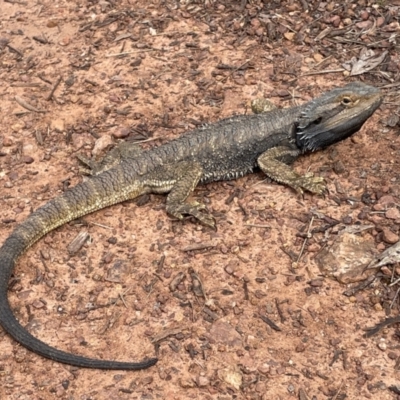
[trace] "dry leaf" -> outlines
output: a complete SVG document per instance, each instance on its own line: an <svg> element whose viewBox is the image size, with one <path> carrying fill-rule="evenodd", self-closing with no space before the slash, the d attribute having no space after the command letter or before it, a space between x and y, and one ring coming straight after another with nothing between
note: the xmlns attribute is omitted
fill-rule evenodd
<svg viewBox="0 0 400 400"><path fill-rule="evenodd" d="M376 53L372 50L365 50L360 56L359 61L354 57L350 60L351 68L350 76L359 75L371 70L377 66L382 63L388 53L386 50L380 56L374 57Z"/></svg>

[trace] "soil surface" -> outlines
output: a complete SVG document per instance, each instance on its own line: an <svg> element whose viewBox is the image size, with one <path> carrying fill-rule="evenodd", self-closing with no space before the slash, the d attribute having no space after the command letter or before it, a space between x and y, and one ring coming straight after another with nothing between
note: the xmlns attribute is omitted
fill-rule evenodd
<svg viewBox="0 0 400 400"><path fill-rule="evenodd" d="M85 370L49 361L21 347L4 332L0 332L0 399L304 399L400 399L400 332L397 324L383 328L375 336L364 338L365 329L399 313L399 266L397 262L373 273L374 279L347 297L344 292L360 283L343 284L320 272L315 259L322 249L331 246L344 227L373 225L357 235L370 241L371 251L378 254L399 240L400 219L399 58L399 1L312 2L300 1L204 1L109 0L57 1L5 0L1 2L0 35L0 241L4 240L30 212L84 179L76 155L98 156L120 140L143 142L142 147L156 146L197 126L235 114L250 112L249 102L264 96L281 108L302 103L331 88L356 79L382 88L386 95L384 104L354 137L321 152L302 157L295 165L296 170L324 176L330 191L324 198L307 194L300 198L293 190L254 174L232 182L216 183L197 188L193 198L206 203L219 225L216 233L190 219L176 222L165 213L165 197L153 195L103 210L51 232L19 260L9 287L9 297L16 315L27 329L45 342L70 352L97 358L134 361L157 356L160 362L150 369L136 372ZM72 242L80 232L87 238L83 245L75 247Z"/></svg>

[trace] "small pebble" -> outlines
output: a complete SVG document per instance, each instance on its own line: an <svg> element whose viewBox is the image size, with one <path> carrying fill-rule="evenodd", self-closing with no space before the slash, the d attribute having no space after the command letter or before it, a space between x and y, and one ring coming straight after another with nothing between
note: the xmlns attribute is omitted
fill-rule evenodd
<svg viewBox="0 0 400 400"><path fill-rule="evenodd" d="M360 13L360 15L361 19L365 21L369 19L369 15L368 11L364 10Z"/></svg>
<svg viewBox="0 0 400 400"><path fill-rule="evenodd" d="M390 244L394 244L398 242L399 240L399 235L398 235L393 232L388 228L387 227L383 227L382 230L382 238L384 242Z"/></svg>
<svg viewBox="0 0 400 400"><path fill-rule="evenodd" d="M128 137L131 131L129 127L121 127L113 132L112 135L114 137L120 139Z"/></svg>
<svg viewBox="0 0 400 400"><path fill-rule="evenodd" d="M387 349L387 345L386 343L382 341L383 342L379 342L378 344L378 348L383 351L385 351Z"/></svg>
<svg viewBox="0 0 400 400"><path fill-rule="evenodd" d="M400 212L398 208L391 208L386 211L385 216L386 218L395 220L400 218Z"/></svg>
<svg viewBox="0 0 400 400"><path fill-rule="evenodd" d="M23 155L21 158L21 162L25 163L26 164L30 164L34 162L34 160L31 156Z"/></svg>

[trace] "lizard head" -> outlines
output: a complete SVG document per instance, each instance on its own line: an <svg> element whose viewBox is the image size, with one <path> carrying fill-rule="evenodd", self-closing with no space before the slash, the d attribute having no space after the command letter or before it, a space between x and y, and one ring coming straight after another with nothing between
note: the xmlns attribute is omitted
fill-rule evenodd
<svg viewBox="0 0 400 400"><path fill-rule="evenodd" d="M340 141L348 137L359 130L365 122L374 112L378 108L382 101L382 93L376 88L360 82L353 82L343 87L334 89L315 99L306 104L296 125L296 144L303 152L314 151L322 149L332 144Z"/></svg>

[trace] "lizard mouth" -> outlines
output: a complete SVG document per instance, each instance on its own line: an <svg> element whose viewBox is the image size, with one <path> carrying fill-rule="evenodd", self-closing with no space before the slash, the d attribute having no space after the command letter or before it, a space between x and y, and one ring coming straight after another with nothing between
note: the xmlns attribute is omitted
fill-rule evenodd
<svg viewBox="0 0 400 400"><path fill-rule="evenodd" d="M320 117L310 123L307 127L308 128L310 128L314 126L320 125L321 121L322 123L323 117ZM303 131L304 130L299 130L299 133Z"/></svg>
<svg viewBox="0 0 400 400"><path fill-rule="evenodd" d="M366 121L380 105L383 99L382 94L377 88L358 82L354 82L341 89L335 89L321 97L310 102L306 107L296 125L296 145L304 152L314 151L322 149L332 144L345 139L360 129ZM344 89L349 88L348 94ZM330 101L327 97L332 97Z"/></svg>

